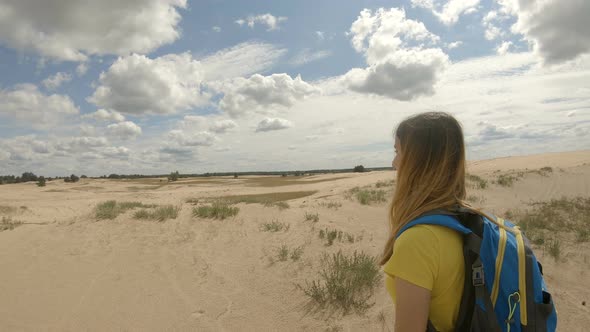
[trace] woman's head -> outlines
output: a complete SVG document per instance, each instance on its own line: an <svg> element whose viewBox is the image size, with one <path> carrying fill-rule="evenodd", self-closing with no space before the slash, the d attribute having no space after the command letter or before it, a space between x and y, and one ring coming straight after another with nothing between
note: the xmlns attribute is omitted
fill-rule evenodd
<svg viewBox="0 0 590 332"><path fill-rule="evenodd" d="M422 214L433 209L446 208L463 202L466 194L465 187L465 151L463 133L460 125L456 119L449 114L440 112L427 112L409 117L400 123L395 134L395 141L396 155L393 164L397 172L397 184L390 210L390 218L392 233L385 249L382 264L388 260L393 250L394 235L403 225Z"/></svg>

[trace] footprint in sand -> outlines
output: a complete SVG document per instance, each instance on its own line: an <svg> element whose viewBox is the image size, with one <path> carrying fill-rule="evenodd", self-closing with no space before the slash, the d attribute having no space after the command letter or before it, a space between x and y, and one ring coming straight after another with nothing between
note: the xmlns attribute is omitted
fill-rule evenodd
<svg viewBox="0 0 590 332"><path fill-rule="evenodd" d="M198 318L202 317L205 313L205 311L201 309L202 310L198 310L192 313L191 316L193 318Z"/></svg>

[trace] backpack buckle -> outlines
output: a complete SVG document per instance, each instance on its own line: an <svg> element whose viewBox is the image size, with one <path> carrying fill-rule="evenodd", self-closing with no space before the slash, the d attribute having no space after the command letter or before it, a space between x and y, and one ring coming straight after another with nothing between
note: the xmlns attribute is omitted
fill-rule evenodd
<svg viewBox="0 0 590 332"><path fill-rule="evenodd" d="M473 286L481 286L485 284L485 281L483 267L481 263L477 263L473 264L472 269L472 280Z"/></svg>

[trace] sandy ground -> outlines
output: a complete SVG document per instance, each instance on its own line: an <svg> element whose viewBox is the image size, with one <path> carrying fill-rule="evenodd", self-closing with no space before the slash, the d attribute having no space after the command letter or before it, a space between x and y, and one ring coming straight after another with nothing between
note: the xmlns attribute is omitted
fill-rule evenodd
<svg viewBox="0 0 590 332"><path fill-rule="evenodd" d="M256 177L232 178L184 179L172 184L157 180L85 180L72 184L54 180L41 189L33 183L0 186L0 205L14 207L9 217L26 223L14 230L0 232L0 331L326 331L391 331L393 324L392 303L384 287L379 287L373 299L375 303L365 314L327 317L305 312L307 297L295 286L317 277L322 253L361 250L374 255L380 253L387 234L387 203L366 206L345 197L348 190L356 186L367 186L395 177L394 172L373 172L360 174L332 174L267 181ZM525 208L533 201L544 201L565 196L590 196L590 151L496 159L469 163L469 172L491 180L496 174L538 169L547 165L555 169L548 177L528 172L510 188L491 185L485 190L470 190L470 195L481 197L484 208L501 215L508 209ZM590 243L578 243L565 237L562 259L556 261L546 253L544 247L536 247L536 253L544 264L546 280L558 306L560 331L585 331L590 324L590 307L581 303L590 301ZM239 204L240 214L224 221L194 218L188 199L227 195L316 190L314 195L288 201L290 208L282 210L257 204ZM134 220L130 211L112 220L97 221L92 212L96 204L110 199L181 206L179 218L162 222ZM363 238L355 243L336 243L328 248L318 237L318 231L326 227L335 228ZM300 261L270 262L278 247L284 244L292 248L302 246L304 251ZM276 220L290 224L290 230L276 233L260 231L260 224ZM304 221L304 212L319 213L319 222ZM336 210L321 206L321 202L339 202L343 205Z"/></svg>

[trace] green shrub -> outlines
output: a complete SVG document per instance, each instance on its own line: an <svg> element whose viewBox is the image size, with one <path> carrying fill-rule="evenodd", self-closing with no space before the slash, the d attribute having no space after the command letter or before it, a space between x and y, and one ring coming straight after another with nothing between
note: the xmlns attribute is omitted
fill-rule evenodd
<svg viewBox="0 0 590 332"><path fill-rule="evenodd" d="M362 252L359 253L355 251L352 255L345 254L340 251L332 255L324 254L321 260L321 264L322 268L317 279L311 281L307 281L305 286L298 285L310 299L310 304L320 310L328 309L334 311L340 311L345 315L354 310L359 313L363 313L374 304L370 302L375 289L379 284L381 276L380 269L377 263L376 258Z"/></svg>

